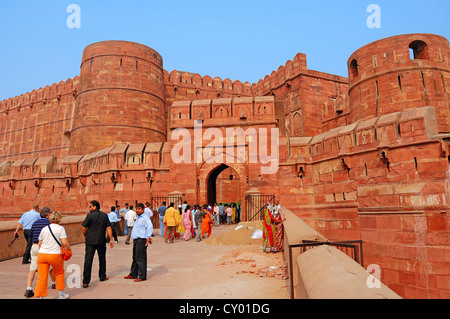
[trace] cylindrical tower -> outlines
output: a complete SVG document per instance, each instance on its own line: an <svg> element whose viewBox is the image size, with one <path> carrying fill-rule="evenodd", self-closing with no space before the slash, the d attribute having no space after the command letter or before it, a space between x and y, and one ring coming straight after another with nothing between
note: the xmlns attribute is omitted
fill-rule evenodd
<svg viewBox="0 0 450 319"><path fill-rule="evenodd" d="M70 140L70 154L86 154L110 147L116 144L158 142L165 141L167 133L164 90L163 67L162 57L155 50L140 44L123 41L105 41L92 44L86 47L83 54L80 73L80 87L77 97Z"/></svg>
<svg viewBox="0 0 450 319"><path fill-rule="evenodd" d="M401 111L405 109L427 106L435 106L439 133L450 132L450 52L449 41L442 36L430 34L407 34L383 39L364 46L352 54L348 61L349 78L350 84L349 92L351 113L350 118L351 122L380 116L389 113Z"/></svg>

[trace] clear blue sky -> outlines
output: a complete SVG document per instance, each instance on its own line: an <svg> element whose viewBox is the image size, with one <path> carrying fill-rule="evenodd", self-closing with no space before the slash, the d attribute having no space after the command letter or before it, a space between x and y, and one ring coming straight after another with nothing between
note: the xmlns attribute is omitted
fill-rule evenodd
<svg viewBox="0 0 450 319"><path fill-rule="evenodd" d="M174 69L235 80L255 82L295 57L298 52L306 53L309 69L340 75L347 76L347 59L357 49L378 39L406 33L436 33L450 39L450 0L411 1L397 0L360 0L324 1L283 0L173 1L139 1L135 0L121 1L78 0L28 1L12 1L2 1L0 9L0 100L22 94L78 75L83 49L91 43L106 40L126 40L141 43L154 49L162 55L165 69L170 72ZM72 3L81 6L81 29L71 29L66 26L66 19L70 14L65 9ZM381 28L368 29L366 22L370 14L365 10L372 3L381 7Z"/></svg>

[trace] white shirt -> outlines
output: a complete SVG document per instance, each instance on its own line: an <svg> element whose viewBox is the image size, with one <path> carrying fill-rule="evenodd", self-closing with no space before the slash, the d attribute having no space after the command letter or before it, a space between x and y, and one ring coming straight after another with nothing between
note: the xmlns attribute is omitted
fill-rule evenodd
<svg viewBox="0 0 450 319"><path fill-rule="evenodd" d="M131 210L130 210L126 213L125 218L126 222L127 220L127 225L128 227L132 227L134 226L134 222L137 216L135 211Z"/></svg>
<svg viewBox="0 0 450 319"><path fill-rule="evenodd" d="M149 218L149 219L153 216L153 212L152 211L149 207L145 207L144 212Z"/></svg>
<svg viewBox="0 0 450 319"><path fill-rule="evenodd" d="M44 227L40 232L39 239L42 243L38 253L53 254L61 254L61 249L60 247L53 237L48 227ZM67 238L66 232L64 227L60 225L56 224L50 224L51 229L56 238L62 245L61 238Z"/></svg>

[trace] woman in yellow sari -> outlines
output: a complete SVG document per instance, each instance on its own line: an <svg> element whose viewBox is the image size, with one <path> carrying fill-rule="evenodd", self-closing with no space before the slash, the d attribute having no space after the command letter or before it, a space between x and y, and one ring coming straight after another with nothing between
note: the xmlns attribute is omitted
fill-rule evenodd
<svg viewBox="0 0 450 319"><path fill-rule="evenodd" d="M232 223L234 224L236 221L236 204L234 203L231 204L232 212Z"/></svg>
<svg viewBox="0 0 450 319"><path fill-rule="evenodd" d="M182 207L180 204L178 207L179 214L177 216L178 225L177 230L178 234L180 234L184 233L185 229L183 225L182 224Z"/></svg>

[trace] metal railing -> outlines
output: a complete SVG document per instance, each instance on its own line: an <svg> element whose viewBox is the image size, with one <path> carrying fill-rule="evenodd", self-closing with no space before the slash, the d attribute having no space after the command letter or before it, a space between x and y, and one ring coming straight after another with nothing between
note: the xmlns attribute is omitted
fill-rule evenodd
<svg viewBox="0 0 450 319"><path fill-rule="evenodd" d="M262 220L264 215L264 210L267 206L267 204L271 204L273 206L275 203L275 195L250 194L247 194L245 198L246 211L247 221Z"/></svg>
<svg viewBox="0 0 450 319"><path fill-rule="evenodd" d="M170 196L172 195L167 195L169 196L152 196L151 203L154 208L157 209L161 206L163 202L166 202L166 206L167 206L172 202L174 202L175 206L176 208L177 206L182 204L182 199L180 196L176 195Z"/></svg>

